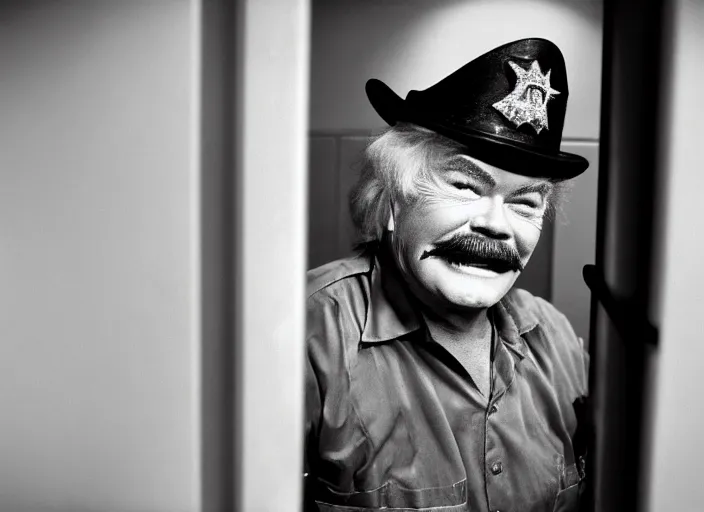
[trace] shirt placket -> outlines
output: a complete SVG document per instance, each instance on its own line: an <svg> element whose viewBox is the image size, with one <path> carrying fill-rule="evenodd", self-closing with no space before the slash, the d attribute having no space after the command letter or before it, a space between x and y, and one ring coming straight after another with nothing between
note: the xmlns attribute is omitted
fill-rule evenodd
<svg viewBox="0 0 704 512"><path fill-rule="evenodd" d="M506 500L510 494L506 484L506 472L513 470L505 457L506 453L499 440L498 431L501 426L501 411L505 396L515 377L515 360L501 339L496 347L496 351L493 363L494 373L492 394L487 407L485 417L485 483L487 507L490 512L504 512L508 510Z"/></svg>

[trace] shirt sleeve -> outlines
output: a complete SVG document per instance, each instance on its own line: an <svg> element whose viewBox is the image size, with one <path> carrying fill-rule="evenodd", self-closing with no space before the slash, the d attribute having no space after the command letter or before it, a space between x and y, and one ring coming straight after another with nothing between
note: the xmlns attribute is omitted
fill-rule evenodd
<svg viewBox="0 0 704 512"><path fill-rule="evenodd" d="M321 412L321 395L319 382L312 363L310 353L307 353L305 359L305 379L304 444L304 450L303 459L304 463L303 472L303 495L304 500L303 507L304 512L318 511L313 498L314 493L312 492L313 476L311 473L311 463L315 456L317 441L316 441Z"/></svg>
<svg viewBox="0 0 704 512"><path fill-rule="evenodd" d="M305 450L304 459L304 473L308 474L310 470L309 451L314 447L309 445L314 443L318 428L321 409L321 396L318 379L308 354L306 358L305 379L305 405L304 446Z"/></svg>
<svg viewBox="0 0 704 512"><path fill-rule="evenodd" d="M324 423L323 418L331 412L324 409L330 400L339 407L342 401L335 376L339 374L339 347L340 343L339 320L336 315L336 302L325 293L309 297L307 307L305 374L304 449L303 459L304 491L304 511L317 510L314 498L317 494L316 490L318 473L320 472L320 438Z"/></svg>
<svg viewBox="0 0 704 512"><path fill-rule="evenodd" d="M577 336L568 318L551 304L543 299L536 297L536 302L541 313L542 323L553 346L554 354L562 369L560 381L560 387L567 386L574 398L586 397L589 391L588 378L589 356L585 348L583 339Z"/></svg>
<svg viewBox="0 0 704 512"><path fill-rule="evenodd" d="M584 465L592 429L589 395L589 356L582 338L577 336L567 317L546 301L539 300L543 309L553 327L552 335L555 340L556 352L565 371L560 387L562 391L569 390L569 401L573 410L576 426L571 440L576 463L581 476L584 477Z"/></svg>

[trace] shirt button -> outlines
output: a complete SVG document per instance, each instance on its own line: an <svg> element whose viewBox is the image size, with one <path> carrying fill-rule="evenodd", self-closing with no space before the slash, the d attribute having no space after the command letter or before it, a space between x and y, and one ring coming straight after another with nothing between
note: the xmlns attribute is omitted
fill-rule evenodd
<svg viewBox="0 0 704 512"><path fill-rule="evenodd" d="M491 471L494 475L498 475L499 474L503 471L503 467L501 462L499 461L494 463L491 467Z"/></svg>
<svg viewBox="0 0 704 512"><path fill-rule="evenodd" d="M496 406L497 405L492 405L489 410L489 413L490 415L496 413L498 409Z"/></svg>

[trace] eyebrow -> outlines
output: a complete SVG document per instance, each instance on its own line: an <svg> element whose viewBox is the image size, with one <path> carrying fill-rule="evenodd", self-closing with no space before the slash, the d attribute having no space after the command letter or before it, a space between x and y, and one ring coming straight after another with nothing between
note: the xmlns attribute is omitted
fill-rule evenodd
<svg viewBox="0 0 704 512"><path fill-rule="evenodd" d="M484 185L492 188L496 186L496 180L486 171L482 169L471 161L458 155L449 162L445 170L448 171L458 171L476 179Z"/></svg>
<svg viewBox="0 0 704 512"><path fill-rule="evenodd" d="M553 189L553 185L547 181L541 181L543 182L528 184L521 187L511 193L512 196L516 196L533 192L537 192L545 196Z"/></svg>
<svg viewBox="0 0 704 512"><path fill-rule="evenodd" d="M498 182L486 171L467 158L462 155L457 155L449 161L445 170L462 172L467 175L476 179L486 186L494 188ZM537 192L546 197L553 188L553 184L548 181L541 181L537 183L532 183L519 187L509 195L516 196L533 192Z"/></svg>

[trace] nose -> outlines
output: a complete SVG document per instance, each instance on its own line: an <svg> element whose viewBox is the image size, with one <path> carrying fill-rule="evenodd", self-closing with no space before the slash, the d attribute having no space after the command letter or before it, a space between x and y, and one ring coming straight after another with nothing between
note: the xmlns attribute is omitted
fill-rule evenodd
<svg viewBox="0 0 704 512"><path fill-rule="evenodd" d="M472 230L488 237L500 240L507 240L511 238L511 229L505 211L503 198L499 196L487 196L481 199L482 207L473 217L470 222Z"/></svg>

